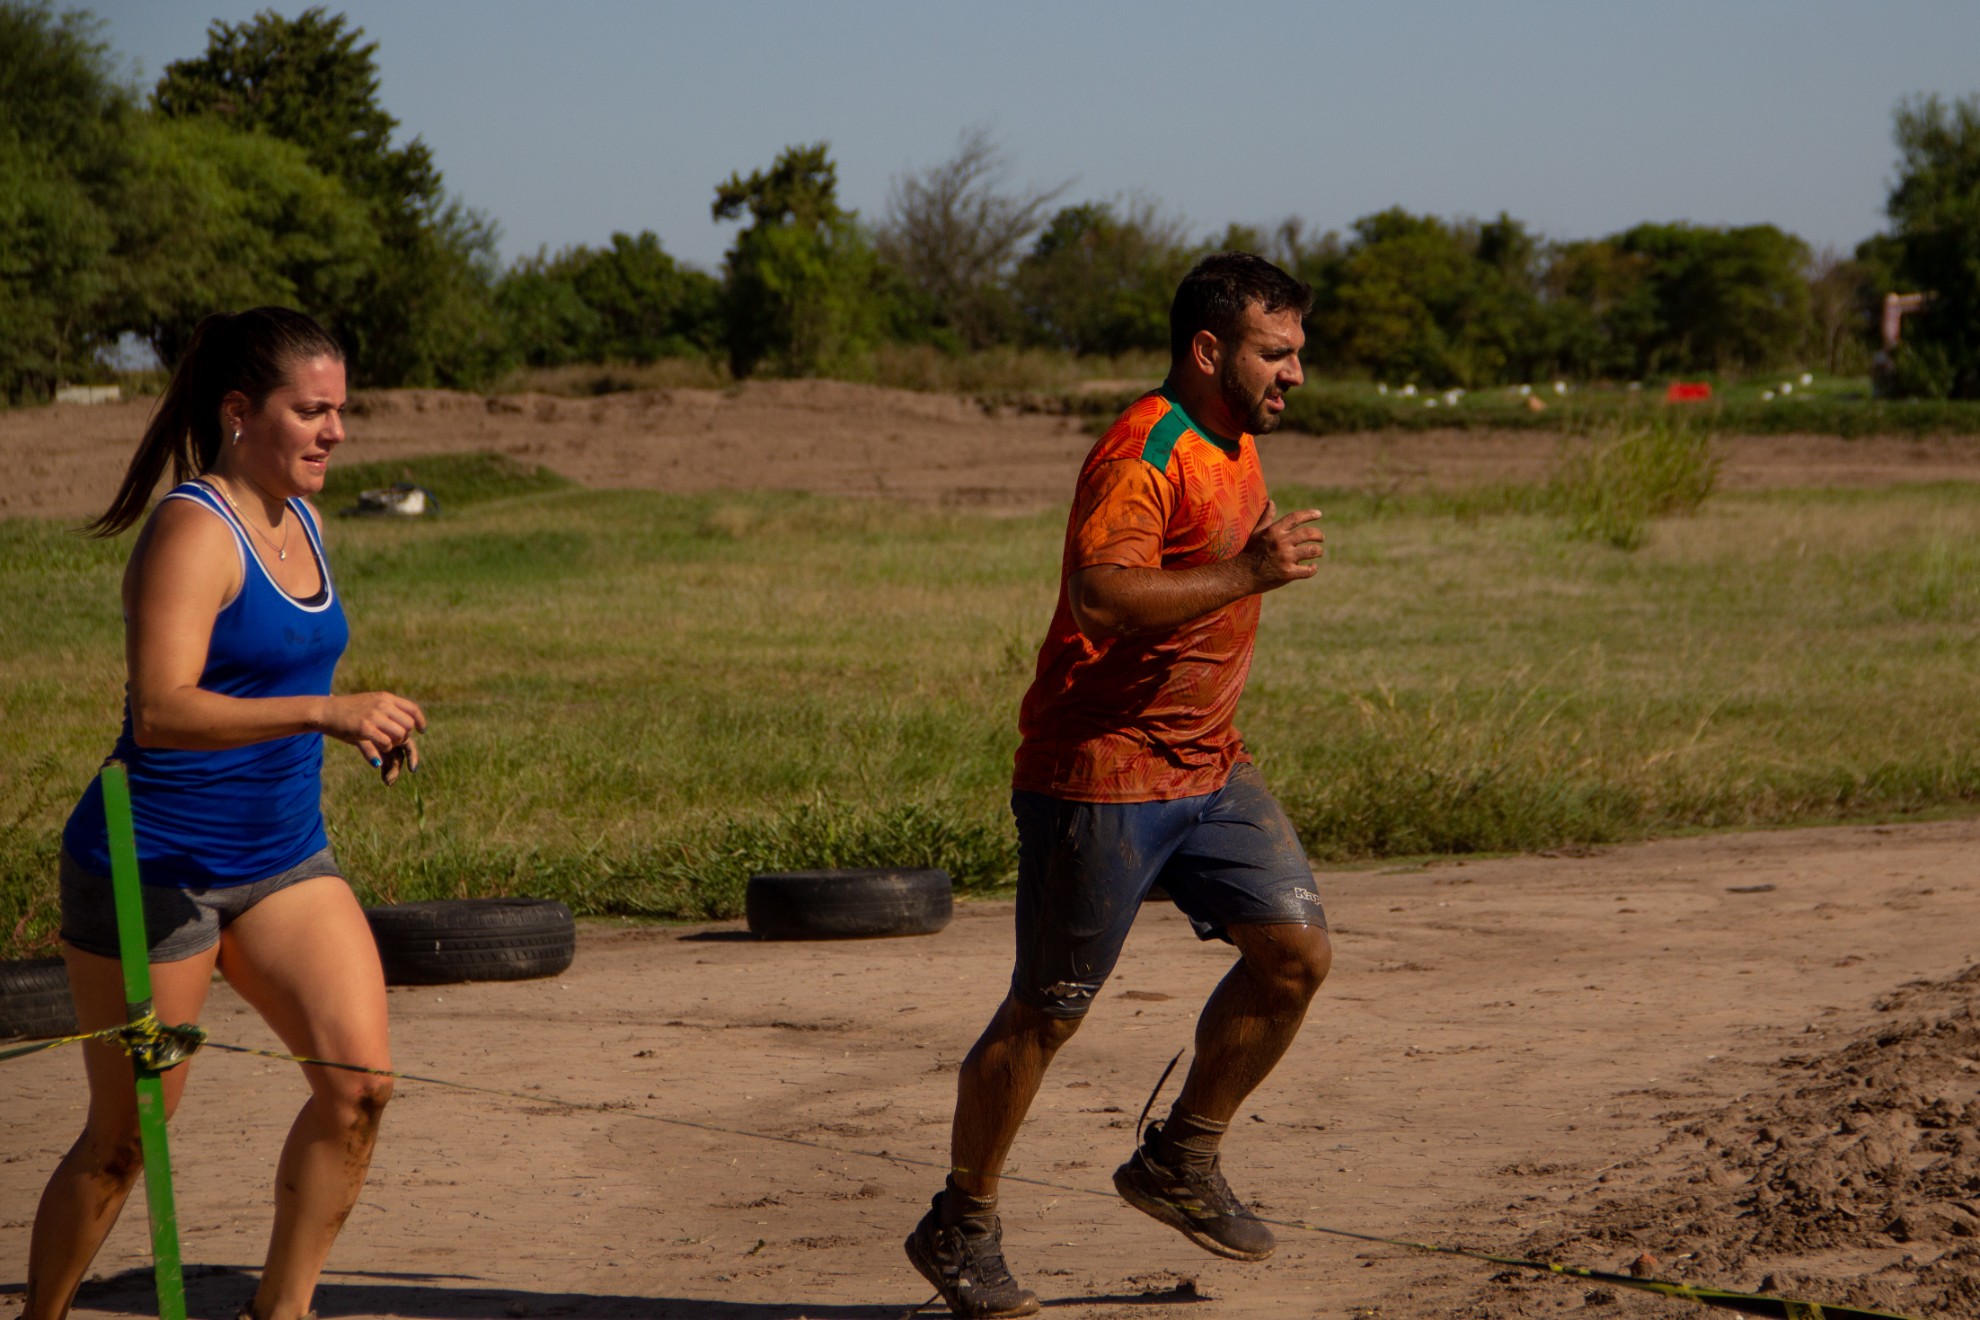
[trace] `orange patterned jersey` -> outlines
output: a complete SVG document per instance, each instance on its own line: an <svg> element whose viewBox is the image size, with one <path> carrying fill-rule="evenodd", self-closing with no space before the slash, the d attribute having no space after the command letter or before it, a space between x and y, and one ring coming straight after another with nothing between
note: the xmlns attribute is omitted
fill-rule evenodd
<svg viewBox="0 0 1980 1320"><path fill-rule="evenodd" d="M1249 759L1232 719L1250 667L1260 605L1253 594L1168 631L1093 641L1080 632L1071 614L1067 581L1074 572L1097 565L1178 570L1230 559L1242 549L1268 501L1252 435L1227 440L1194 423L1164 388L1139 398L1102 436L1083 462L1068 523L1056 610L1020 711L1014 788L1082 802L1165 801L1218 790L1235 764Z"/></svg>

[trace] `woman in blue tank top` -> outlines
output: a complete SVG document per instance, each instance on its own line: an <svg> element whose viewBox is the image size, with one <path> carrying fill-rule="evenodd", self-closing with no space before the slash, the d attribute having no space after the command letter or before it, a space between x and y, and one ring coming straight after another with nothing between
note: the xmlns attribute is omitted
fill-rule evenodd
<svg viewBox="0 0 1980 1320"><path fill-rule="evenodd" d="M90 530L110 536L138 522L169 459L176 483L139 532L123 582L128 680L123 725L113 755L128 767L158 1019L168 1023L197 1021L216 966L297 1055L390 1068L383 975L370 929L329 848L320 808L323 734L353 745L389 783L418 763L412 735L426 724L416 704L386 691L333 697L330 682L349 635L308 497L321 490L329 457L344 437L345 371L341 348L313 319L283 308L262 308L204 319L154 414L112 505ZM275 1177L275 1221L260 1287L240 1312L251 1320L290 1320L306 1314L329 1248L363 1183L390 1079L305 1066L310 1095L288 1136ZM96 1041L84 1045L91 1096L86 1128L50 1178L34 1221L25 1317L60 1317L117 1216L141 1165L131 1067L120 1047ZM64 828L61 883L63 952L84 1032L122 1023L125 1011L101 790L92 782ZM167 1113L178 1106L189 1064L163 1074Z"/></svg>

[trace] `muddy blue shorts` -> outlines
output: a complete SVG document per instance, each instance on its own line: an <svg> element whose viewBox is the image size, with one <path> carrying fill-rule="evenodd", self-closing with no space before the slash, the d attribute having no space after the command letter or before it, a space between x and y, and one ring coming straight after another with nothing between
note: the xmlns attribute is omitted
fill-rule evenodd
<svg viewBox="0 0 1980 1320"><path fill-rule="evenodd" d="M255 882L222 886L185 888L141 885L151 963L173 962L193 956L218 943L222 929L261 900L285 888L319 876L341 874L332 850L326 847L292 868ZM60 885L61 939L86 952L112 958L121 956L112 880L86 871L64 849L59 860Z"/></svg>
<svg viewBox="0 0 1980 1320"><path fill-rule="evenodd" d="M1025 791L1014 792L1011 804L1018 828L1017 955L1011 993L1021 1002L1056 1018L1081 1018L1112 971L1141 903L1159 882L1203 939L1228 938L1228 927L1246 924L1308 924L1325 927L1326 919L1309 863L1295 830L1251 763L1240 763L1218 792L1174 800L1116 804L1076 802Z"/></svg>

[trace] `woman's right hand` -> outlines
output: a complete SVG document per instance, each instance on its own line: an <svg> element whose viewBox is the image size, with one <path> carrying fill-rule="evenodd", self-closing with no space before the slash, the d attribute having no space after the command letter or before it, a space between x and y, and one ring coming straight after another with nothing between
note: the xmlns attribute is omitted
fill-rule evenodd
<svg viewBox="0 0 1980 1320"><path fill-rule="evenodd" d="M409 747L410 735L427 727L424 715L417 703L389 692L368 692L326 698L321 727L324 733L355 746L373 768L383 768L387 756L402 747ZM417 756L408 752L411 763L417 765Z"/></svg>

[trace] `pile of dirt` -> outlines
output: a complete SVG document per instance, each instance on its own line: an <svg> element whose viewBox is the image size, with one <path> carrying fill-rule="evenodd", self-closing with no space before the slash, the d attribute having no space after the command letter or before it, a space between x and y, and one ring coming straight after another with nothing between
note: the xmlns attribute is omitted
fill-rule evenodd
<svg viewBox="0 0 1980 1320"><path fill-rule="evenodd" d="M584 486L688 492L740 489L800 490L1007 513L1063 510L1082 457L1094 440L1078 416L950 394L924 393L830 380L752 381L724 390L682 388L573 398L540 394L482 395L432 389L358 392L351 397L348 444L337 463L463 452L494 452L545 466ZM1556 460L1560 437L1545 432L1448 430L1311 436L1282 431L1260 446L1267 473L1274 484L1393 493L1543 479ZM0 517L87 518L106 507L156 400L146 398L99 406L59 405L0 410ZM1788 436L1719 436L1723 488L1734 490L1816 486L1879 487L1899 482L1980 481L1980 445L1970 438Z"/></svg>
<svg viewBox="0 0 1980 1320"><path fill-rule="evenodd" d="M1636 1182L1620 1194L1605 1188L1569 1197L1563 1216L1575 1229L1533 1235L1520 1249L1531 1258L1569 1262L1641 1262L1644 1272L1664 1278L1933 1316L1980 1315L1980 964L1944 981L1910 983L1875 1006L1884 1019L1837 1050L1781 1060L1781 1082L1673 1130L1653 1153L1603 1177L1602 1183Z"/></svg>

